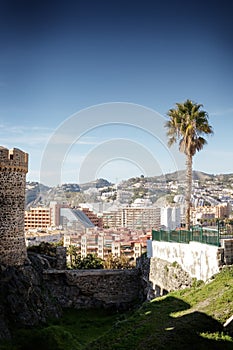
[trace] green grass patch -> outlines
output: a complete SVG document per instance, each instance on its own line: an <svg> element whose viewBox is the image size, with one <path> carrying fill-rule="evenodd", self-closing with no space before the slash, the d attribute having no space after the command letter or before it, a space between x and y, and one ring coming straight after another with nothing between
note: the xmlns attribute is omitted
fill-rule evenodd
<svg viewBox="0 0 233 350"><path fill-rule="evenodd" d="M87 344L101 336L108 330L118 321L126 317L126 314L114 313L104 309L90 310L80 310L70 309L65 311L63 317L58 320L50 320L45 326L29 329L18 329L14 331L14 337L12 343L6 342L0 345L0 350L79 350L84 349Z"/></svg>
<svg viewBox="0 0 233 350"><path fill-rule="evenodd" d="M218 274L207 284L203 284L199 287L196 287L171 293L172 296L179 298L188 303L195 309L204 313L223 323L233 314L233 267L226 267Z"/></svg>

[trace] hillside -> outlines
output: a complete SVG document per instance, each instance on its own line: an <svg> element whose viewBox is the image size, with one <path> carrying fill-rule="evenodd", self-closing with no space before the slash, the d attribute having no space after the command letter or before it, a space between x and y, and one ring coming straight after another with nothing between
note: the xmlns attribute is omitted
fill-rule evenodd
<svg viewBox="0 0 233 350"><path fill-rule="evenodd" d="M99 189L111 185L107 180L101 179L97 179L97 180L83 184L77 184L73 183L63 184L59 186L51 187L46 186L37 182L26 182L26 208L33 206L44 204L47 205L51 201L63 201L67 199L66 195L69 193L78 194L76 193L82 192L90 188L95 188Z"/></svg>
<svg viewBox="0 0 233 350"><path fill-rule="evenodd" d="M68 200L73 205L77 205L81 202L100 201L100 195L104 192L112 192L112 184L104 179L97 179L97 180L81 184L71 183L61 185L53 187L48 187L36 182L27 182L26 187L26 207L41 205L48 205L50 201L54 201L63 202ZM134 200L137 198L149 198L153 202L170 193L167 184L172 182L177 183L183 188L185 177L185 171L180 171L158 176L148 177L142 176L125 180L118 184L117 188L120 190L127 191L129 195L128 201ZM210 175L199 171L193 171L193 180L199 181L201 185L205 184L207 191L211 186L218 186L221 190L224 186L227 188L231 188L233 180L233 174ZM114 197L113 193L111 196Z"/></svg>
<svg viewBox="0 0 233 350"><path fill-rule="evenodd" d="M82 191L86 190L90 188L100 188L107 187L113 185L110 182L105 179L99 178L101 179L97 179L97 180L86 183L84 183L80 184L80 188Z"/></svg>
<svg viewBox="0 0 233 350"><path fill-rule="evenodd" d="M37 205L46 197L48 192L50 189L49 187L44 185L37 182L27 182L26 185L26 198L25 200L26 204L26 208L29 204L32 205Z"/></svg>
<svg viewBox="0 0 233 350"><path fill-rule="evenodd" d="M103 336L86 347L86 349L98 350L131 349L150 349L148 350L163 349L233 349L233 339L229 336L222 333L224 323L233 313L233 267L224 270L219 274L209 283L202 286L171 293L164 297L158 298L149 303L146 303L129 318L117 323L113 328Z"/></svg>
<svg viewBox="0 0 233 350"><path fill-rule="evenodd" d="M5 349L20 350L24 349L63 350L67 349L80 350L139 350L143 349L152 350L171 350L190 349L195 350L216 349L233 350L233 339L227 332L223 332L223 324L233 313L233 267L225 269L207 284L201 284L194 280L194 286L188 289L177 291L145 303L139 308L128 313L116 313L106 310L67 310L61 319L36 329L21 330L17 327L13 343L0 346L1 350ZM231 336L233 329L231 327Z"/></svg>

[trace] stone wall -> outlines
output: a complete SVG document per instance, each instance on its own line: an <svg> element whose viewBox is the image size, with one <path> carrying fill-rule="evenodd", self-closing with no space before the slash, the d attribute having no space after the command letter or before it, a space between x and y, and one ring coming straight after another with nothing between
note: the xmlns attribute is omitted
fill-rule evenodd
<svg viewBox="0 0 233 350"><path fill-rule="evenodd" d="M230 265L233 264L233 239L225 239L223 240L224 256L224 262L226 265Z"/></svg>
<svg viewBox="0 0 233 350"><path fill-rule="evenodd" d="M32 327L46 321L49 317L57 318L62 315L62 311L61 307L53 296L51 292L44 283L43 278L43 270L49 267L49 262L44 258L39 255L34 254L30 254L27 260L27 264L19 266L7 266L9 267L0 266L0 344L2 339L11 337L11 327L16 325L22 327L27 326Z"/></svg>
<svg viewBox="0 0 233 350"><path fill-rule="evenodd" d="M148 301L156 297L161 296L167 293L175 290L180 289L186 288L191 286L193 281L190 275L185 271L181 267L177 262L170 263L164 260L156 258L148 258L145 254L137 259L137 267L141 272L143 287L145 296Z"/></svg>
<svg viewBox="0 0 233 350"><path fill-rule="evenodd" d="M205 281L212 277L214 274L218 273L220 268L224 263L223 257L224 255L224 249L215 246L204 244L197 242L190 242L189 244L166 242L162 242L152 241L152 257L159 259L164 260L170 263L174 263L175 262L182 267L182 269L188 273L190 277Z"/></svg>
<svg viewBox="0 0 233 350"><path fill-rule="evenodd" d="M66 249L67 251L66 247L61 246L57 246L56 249L56 269L59 270L65 270L67 266L66 265L66 258L67 260L66 253Z"/></svg>
<svg viewBox="0 0 233 350"><path fill-rule="evenodd" d="M176 262L172 263L167 262L167 261L156 258L150 258L150 266L149 281L152 283L154 292L154 297L156 297L167 294L167 293L175 290L182 289L192 286L192 279L188 273L182 269L180 265Z"/></svg>
<svg viewBox="0 0 233 350"><path fill-rule="evenodd" d="M123 310L128 308L144 298L143 297L142 285L139 270L135 269L129 270L54 270L44 270L44 281L47 287L63 308L70 307L79 309L82 308L93 308L98 307L122 309Z"/></svg>
<svg viewBox="0 0 233 350"><path fill-rule="evenodd" d="M0 227L0 239L1 243L0 248L0 264L11 266L18 265L23 265L27 257L24 233L24 218L25 196L26 173L28 165L27 163L28 159L27 154L17 149L9 150L0 146Z"/></svg>

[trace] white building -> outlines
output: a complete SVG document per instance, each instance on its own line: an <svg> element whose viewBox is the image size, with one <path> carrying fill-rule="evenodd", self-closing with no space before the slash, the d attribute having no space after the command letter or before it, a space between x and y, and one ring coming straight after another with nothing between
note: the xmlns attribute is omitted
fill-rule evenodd
<svg viewBox="0 0 233 350"><path fill-rule="evenodd" d="M140 198L138 198L132 203L131 207L134 208L148 207L152 205L152 202L148 199Z"/></svg>
<svg viewBox="0 0 233 350"><path fill-rule="evenodd" d="M181 220L181 214L180 207L178 206L166 206L161 208L161 227L166 230L173 230L180 226Z"/></svg>
<svg viewBox="0 0 233 350"><path fill-rule="evenodd" d="M133 192L132 191L122 190L117 190L117 195L116 199L121 203L129 203L133 196Z"/></svg>

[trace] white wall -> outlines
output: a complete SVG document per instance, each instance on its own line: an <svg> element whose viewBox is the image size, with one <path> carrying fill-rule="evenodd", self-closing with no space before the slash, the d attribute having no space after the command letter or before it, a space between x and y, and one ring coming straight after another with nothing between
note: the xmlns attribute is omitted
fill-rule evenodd
<svg viewBox="0 0 233 350"><path fill-rule="evenodd" d="M151 241L152 251L148 257L153 256L151 257L162 259L172 263L176 261L183 269L189 273L191 277L201 280L205 281L215 274L219 272L219 255L220 250L218 247L204 244L196 242L190 242L189 244L177 243L163 242Z"/></svg>

